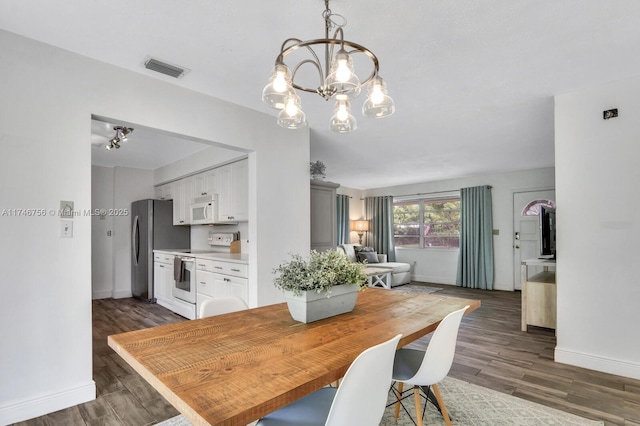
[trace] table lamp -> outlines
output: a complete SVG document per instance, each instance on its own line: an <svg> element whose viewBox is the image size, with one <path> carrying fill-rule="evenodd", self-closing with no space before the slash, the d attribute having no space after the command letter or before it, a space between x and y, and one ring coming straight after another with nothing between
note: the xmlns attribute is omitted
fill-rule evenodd
<svg viewBox="0 0 640 426"><path fill-rule="evenodd" d="M352 230L356 232L359 237L359 244L362 245L362 237L364 233L365 232L369 231L369 221L367 220L351 220Z"/></svg>

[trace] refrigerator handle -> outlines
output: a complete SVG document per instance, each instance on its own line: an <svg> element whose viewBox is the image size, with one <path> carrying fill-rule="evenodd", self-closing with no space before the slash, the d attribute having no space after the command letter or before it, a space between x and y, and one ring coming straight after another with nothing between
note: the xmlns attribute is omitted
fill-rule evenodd
<svg viewBox="0 0 640 426"><path fill-rule="evenodd" d="M132 233L132 249L135 265L138 265L139 257L139 217L136 215L133 222Z"/></svg>

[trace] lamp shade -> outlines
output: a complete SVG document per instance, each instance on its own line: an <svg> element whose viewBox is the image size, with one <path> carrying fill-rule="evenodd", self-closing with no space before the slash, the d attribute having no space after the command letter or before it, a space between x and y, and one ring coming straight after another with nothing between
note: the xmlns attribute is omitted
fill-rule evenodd
<svg viewBox="0 0 640 426"><path fill-rule="evenodd" d="M369 221L367 220L354 220L351 222L352 226L352 231L358 232L362 232L369 231Z"/></svg>

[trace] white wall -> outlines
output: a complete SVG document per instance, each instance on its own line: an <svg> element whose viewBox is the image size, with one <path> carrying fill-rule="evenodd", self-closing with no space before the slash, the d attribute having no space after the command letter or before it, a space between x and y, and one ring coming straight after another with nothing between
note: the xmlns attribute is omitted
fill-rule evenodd
<svg viewBox="0 0 640 426"><path fill-rule="evenodd" d="M92 295L93 299L110 297L117 298L131 297L131 215L112 215L108 214L102 218L98 216L92 216ZM117 211L124 209L130 210L132 202L143 199L153 198L153 171L123 167L108 167L92 166L92 210L101 209ZM111 236L107 235L107 231L111 231Z"/></svg>
<svg viewBox="0 0 640 426"><path fill-rule="evenodd" d="M92 216L91 226L92 252L91 260L92 268L92 298L96 299L112 297L114 284L113 275L113 217L109 215L103 216ZM109 209L113 208L114 187L114 168L108 167L92 166L91 187L91 210ZM110 230L111 236L107 235Z"/></svg>
<svg viewBox="0 0 640 426"><path fill-rule="evenodd" d="M554 168L544 168L531 170L494 174L482 176L447 180L375 189L365 191L366 196L392 195L397 196L446 191L454 191L464 187L487 185L492 186L492 198L493 228L499 230L499 235L494 236L494 289L511 291L514 289L513 252L513 193L530 189L553 188L555 183ZM412 263L412 280L454 285L456 279L458 250L396 248L396 261Z"/></svg>
<svg viewBox="0 0 640 426"><path fill-rule="evenodd" d="M635 378L640 380L640 277L637 264L640 258L640 199L637 188L640 178L640 78L634 78L556 97L555 127L556 141L556 197L558 206L557 257L557 282L558 300L556 361ZM619 108L619 118L603 120L603 110Z"/></svg>
<svg viewBox="0 0 640 426"><path fill-rule="evenodd" d="M92 114L237 147L250 152L249 212L251 248L250 278L259 285L254 291L255 302L265 304L280 301L282 296L272 285L272 269L289 256L288 252L303 252L309 248L309 129L292 132L279 127L272 116L244 108L96 61L0 30L1 64L0 71L0 141L3 151L0 157L1 209L31 208L56 209L61 199L74 201L77 209L91 209L91 171L90 138ZM0 265L3 296L0 300L0 334L3 340L0 355L0 424L7 424L84 402L95 397L95 385L92 379L91 320L91 217L75 217L73 238L59 238L60 219L54 215L41 217L23 216L0 217ZM307 231L298 233L281 232L293 226Z"/></svg>

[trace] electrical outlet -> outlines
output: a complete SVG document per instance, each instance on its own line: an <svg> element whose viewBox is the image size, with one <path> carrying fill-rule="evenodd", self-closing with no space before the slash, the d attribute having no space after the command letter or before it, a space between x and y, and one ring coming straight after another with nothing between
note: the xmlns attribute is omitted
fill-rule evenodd
<svg viewBox="0 0 640 426"><path fill-rule="evenodd" d="M69 220L61 220L60 223L60 237L63 238L72 238L73 236L73 221Z"/></svg>

